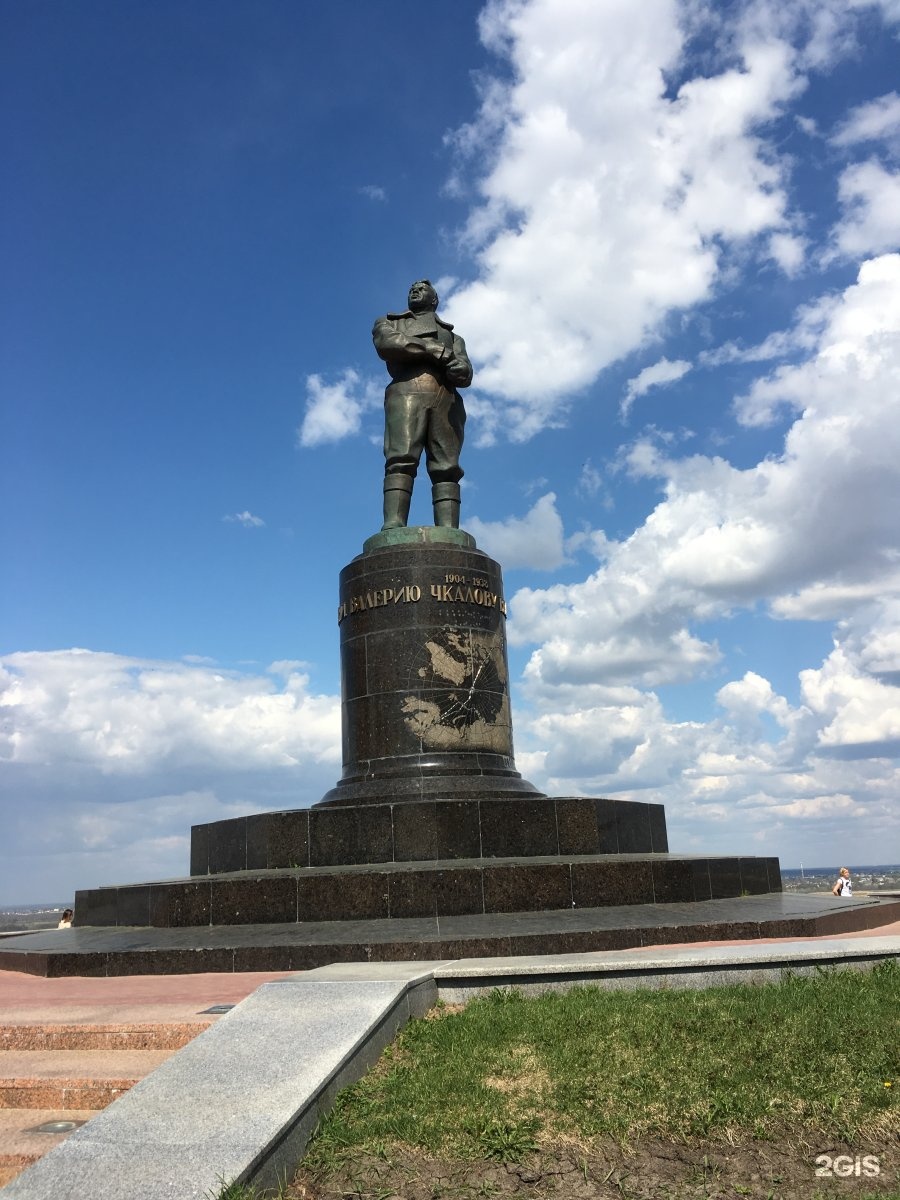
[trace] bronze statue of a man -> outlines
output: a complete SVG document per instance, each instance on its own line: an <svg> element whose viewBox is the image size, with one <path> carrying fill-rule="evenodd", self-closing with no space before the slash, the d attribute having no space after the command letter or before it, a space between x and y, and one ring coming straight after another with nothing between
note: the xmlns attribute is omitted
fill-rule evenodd
<svg viewBox="0 0 900 1200"><path fill-rule="evenodd" d="M406 526L415 476L423 449L426 454L426 468L431 479L435 526L459 527L461 469L458 462L464 434L465 408L457 389L471 384L473 373L463 339L453 332L453 326L436 316L439 298L429 280L419 280L410 286L406 312L390 313L374 322L373 339L378 355L385 361L392 380L385 391L385 433L384 530Z"/></svg>

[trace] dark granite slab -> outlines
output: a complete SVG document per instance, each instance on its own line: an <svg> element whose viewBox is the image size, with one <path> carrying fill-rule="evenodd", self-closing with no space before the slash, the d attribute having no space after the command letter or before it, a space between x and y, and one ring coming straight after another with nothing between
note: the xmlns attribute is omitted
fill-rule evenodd
<svg viewBox="0 0 900 1200"><path fill-rule="evenodd" d="M678 855L627 854L621 855L558 855L388 861L377 864L346 863L225 873L135 886L102 888L77 893L75 926L136 926L148 924L163 928L211 925L387 918L433 915L437 917L496 912L517 912L648 904L677 904L701 899L709 899L709 880L714 870L720 894L730 885L733 896L761 893L770 868L766 859L705 859ZM340 857L341 836L352 837L360 816L355 810L327 809L319 812L326 836L312 844L310 855ZM384 838L389 835L388 812L383 810Z"/></svg>
<svg viewBox="0 0 900 1200"><path fill-rule="evenodd" d="M481 854L483 858L541 856L558 854L558 844L555 804L546 798L530 799L497 800L480 804Z"/></svg>
<svg viewBox="0 0 900 1200"><path fill-rule="evenodd" d="M211 862L220 863L223 871L235 871L247 868L247 817L241 817L212 823L209 827L209 857Z"/></svg>
<svg viewBox="0 0 900 1200"><path fill-rule="evenodd" d="M302 922L298 924L210 926L202 929L142 928L76 928L10 937L0 941L0 969L54 977L99 975L196 973L202 971L301 970L339 961L395 961L594 951L736 938L803 937L876 928L900 919L900 901L865 898L837 902L830 896L772 894L731 899L666 905L612 906L602 908L363 921Z"/></svg>
<svg viewBox="0 0 900 1200"><path fill-rule="evenodd" d="M422 779L397 778L395 788L402 803L347 805L259 814L192 827L191 874L200 876L274 868L451 859L660 852L667 845L663 806L588 797L537 797L484 798L495 770L512 761L501 756L478 755L480 777L462 776L456 785L462 794L453 799L421 799ZM435 770L448 768L444 758L436 754L428 762Z"/></svg>

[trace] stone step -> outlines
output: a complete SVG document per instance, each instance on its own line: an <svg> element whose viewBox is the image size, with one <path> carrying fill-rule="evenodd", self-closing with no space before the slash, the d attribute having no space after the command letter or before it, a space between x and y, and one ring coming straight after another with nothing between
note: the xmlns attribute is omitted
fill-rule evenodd
<svg viewBox="0 0 900 1200"><path fill-rule="evenodd" d="M166 1060L173 1051L166 1050L23 1050L0 1050L0 1109L35 1108L75 1108L96 1110L103 1108Z"/></svg>
<svg viewBox="0 0 900 1200"><path fill-rule="evenodd" d="M220 1016L273 976L245 976L239 982L222 976L183 976L161 982L159 977L130 976L117 979L88 979L70 976L51 980L5 972L0 980L0 1071L7 1100L22 1105L29 1097L28 1085L52 1097L24 1107L0 1107L0 1188L68 1136L68 1131L36 1132L39 1126L62 1122L86 1123L100 1110L92 1106L115 1092L116 1096L218 1020ZM89 1100L70 1107L59 1102L66 1076L90 1094ZM53 929L45 933L62 938L77 933ZM129 1050L127 1058L116 1057Z"/></svg>
<svg viewBox="0 0 900 1200"><path fill-rule="evenodd" d="M75 926L114 926L170 928L333 921L385 920L546 911L647 904L681 904L710 899L761 895L782 891L777 858L701 856L637 853L610 855L563 855L398 862L224 873L197 878L80 891L76 894Z"/></svg>
<svg viewBox="0 0 900 1200"><path fill-rule="evenodd" d="M160 1050L173 1051L182 1047L208 1027L209 1021L188 1023L116 1024L97 1025L78 1023L38 1023L22 1022L0 1026L0 1050L46 1051L59 1050Z"/></svg>
<svg viewBox="0 0 900 1200"><path fill-rule="evenodd" d="M666 853L668 847L664 809L660 804L587 797L521 797L509 799L479 799L476 793L469 798L314 808L256 814L191 827L190 874L196 876L236 871L337 865L583 854ZM478 777L468 780L468 786L478 788Z"/></svg>
<svg viewBox="0 0 900 1200"><path fill-rule="evenodd" d="M47 977L50 982L65 976L185 975L200 972L292 972L339 962L431 961L457 958L556 954L723 940L823 936L877 928L900 918L900 902L865 898L837 901L832 895L774 894L680 904L662 904L406 919L209 926L205 928L76 928L16 939L16 950L0 945L0 970Z"/></svg>
<svg viewBox="0 0 900 1200"><path fill-rule="evenodd" d="M88 1121L96 1110L79 1108L28 1108L0 1109L0 1188L9 1182L24 1169L61 1142L76 1128ZM46 1126L56 1124L64 1126L55 1132L38 1131L40 1126Z"/></svg>

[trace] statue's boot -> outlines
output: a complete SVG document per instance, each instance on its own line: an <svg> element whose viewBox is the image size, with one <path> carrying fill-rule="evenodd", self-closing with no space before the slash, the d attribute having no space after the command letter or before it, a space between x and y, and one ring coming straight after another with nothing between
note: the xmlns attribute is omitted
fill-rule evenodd
<svg viewBox="0 0 900 1200"><path fill-rule="evenodd" d="M413 484L412 477L402 474L390 474L385 477L384 484L384 517L383 530L405 527L408 520Z"/></svg>
<svg viewBox="0 0 900 1200"><path fill-rule="evenodd" d="M456 483L443 482L433 484L432 493L434 520L436 526L458 529L460 513L460 485Z"/></svg>

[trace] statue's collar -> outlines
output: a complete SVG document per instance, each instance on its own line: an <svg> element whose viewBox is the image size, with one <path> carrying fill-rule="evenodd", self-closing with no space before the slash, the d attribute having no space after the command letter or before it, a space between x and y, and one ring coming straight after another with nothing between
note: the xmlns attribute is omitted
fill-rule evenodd
<svg viewBox="0 0 900 1200"><path fill-rule="evenodd" d="M387 319L396 320L407 318L413 319L427 314L418 314L409 309L399 313L386 313ZM445 321L434 312L432 314L436 322L444 328L448 330L452 331L454 327L451 323Z"/></svg>

